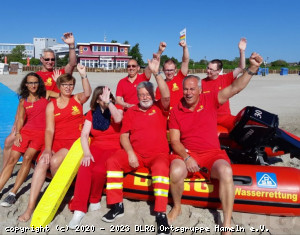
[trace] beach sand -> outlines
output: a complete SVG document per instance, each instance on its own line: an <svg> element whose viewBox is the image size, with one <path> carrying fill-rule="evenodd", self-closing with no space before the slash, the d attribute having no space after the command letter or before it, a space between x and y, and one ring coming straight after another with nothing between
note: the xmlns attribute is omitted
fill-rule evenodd
<svg viewBox="0 0 300 235"><path fill-rule="evenodd" d="M281 128L300 136L300 76L296 75L281 76L272 74L265 77L259 76L255 76L246 89L231 99L231 105L232 113L236 114L245 106L255 106L276 114L279 116L279 124ZM142 201L133 201L124 199L125 212L125 216L110 224L101 221L101 217L109 210L106 206L106 197L103 195L101 203L102 208L98 211L87 213L82 222L81 233L84 229L95 228L95 232L84 232L91 234L141 234L141 229L145 229L147 225L150 230L145 234L155 234L152 229L156 226L155 219L153 212L153 204ZM245 229L245 231L237 231L232 234L299 234L300 228L300 217L283 217L234 212L232 218L232 226L235 228ZM172 225L181 229L184 227L201 228L211 230L202 232L204 234L221 234L215 230L215 226L221 225L222 217L222 211L218 210L198 208L192 206L184 205L182 213ZM25 228L30 226L30 222L23 223L17 221L17 217L25 211L29 195L31 179L33 171L32 169L29 175L17 194L18 201L12 206L8 208L0 207L0 234L12 234L13 227ZM67 202L72 197L73 189L70 189L49 228L48 234L78 234L78 232L72 231L65 231L69 222L73 215L68 209ZM126 77L126 74L116 73L87 73L92 87L94 88L99 85L106 85L110 87L115 95L116 85L120 78ZM24 75L0 75L0 82L16 91ZM299 168L300 159L290 159L288 155L280 157L282 162L278 161L275 165L287 166ZM13 174L0 195L0 199L4 199L15 181L17 171L20 166L16 166ZM78 73L73 73L77 81L75 93L81 90L80 78ZM89 101L84 106L85 111L89 111ZM187 230L185 234L201 233ZM206 76L203 74L198 74L202 79ZM43 191L49 183L45 182ZM29 232L24 234L35 234L36 232ZM179 231L172 234L183 234ZM122 227L127 232L121 232ZM168 211L172 208L168 205ZM251 228L256 230L252 232ZM154 81L153 77L150 81Z"/></svg>

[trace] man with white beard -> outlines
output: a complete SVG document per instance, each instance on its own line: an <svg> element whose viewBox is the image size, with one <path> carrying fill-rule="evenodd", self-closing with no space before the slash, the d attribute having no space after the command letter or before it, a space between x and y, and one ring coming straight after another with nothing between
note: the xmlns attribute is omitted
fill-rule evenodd
<svg viewBox="0 0 300 235"><path fill-rule="evenodd" d="M158 234L169 234L169 227L166 214L165 215L168 200L169 180L169 149L166 134L167 117L169 112L170 94L168 87L162 76L158 74L159 66L159 57L148 61L149 67L155 78L161 94L161 100L155 101L153 84L146 81L142 82L137 86L138 104L128 109L124 115L121 132L120 141L123 148L115 153L112 157L108 159L106 163L107 169L107 184L106 188L107 200L107 204L112 206L110 211L101 218L106 222L113 222L115 219L124 215L123 198L123 174L146 166L151 171L152 177L152 182L154 190L155 202L154 210L156 213L156 218Z"/></svg>

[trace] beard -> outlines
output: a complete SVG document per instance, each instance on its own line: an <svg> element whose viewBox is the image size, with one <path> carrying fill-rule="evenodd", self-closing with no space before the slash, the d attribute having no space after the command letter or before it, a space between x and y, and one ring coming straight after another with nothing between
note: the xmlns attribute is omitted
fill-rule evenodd
<svg viewBox="0 0 300 235"><path fill-rule="evenodd" d="M146 101L140 101L139 103L141 107L146 109L150 108L153 104L153 100L150 100Z"/></svg>

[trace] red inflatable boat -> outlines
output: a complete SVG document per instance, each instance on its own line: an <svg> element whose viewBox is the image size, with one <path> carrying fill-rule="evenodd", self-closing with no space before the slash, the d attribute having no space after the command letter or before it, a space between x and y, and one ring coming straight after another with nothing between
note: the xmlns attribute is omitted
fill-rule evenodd
<svg viewBox="0 0 300 235"><path fill-rule="evenodd" d="M283 167L232 164L235 189L235 194L234 211L287 216L296 216L300 215L300 170L293 168ZM186 179L184 185L184 191L182 199L182 203L199 207L221 209L221 203L219 198L218 185L218 181L206 181L200 174L199 178ZM135 172L127 174L124 180L123 190L125 198L137 200L154 200L153 189L151 182L151 177L147 169L143 168ZM171 201L171 195L169 194L170 203Z"/></svg>

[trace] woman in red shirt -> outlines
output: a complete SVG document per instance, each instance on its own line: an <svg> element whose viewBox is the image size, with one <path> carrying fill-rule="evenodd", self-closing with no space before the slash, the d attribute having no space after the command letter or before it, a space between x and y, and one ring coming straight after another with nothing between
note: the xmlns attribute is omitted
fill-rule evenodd
<svg viewBox="0 0 300 235"><path fill-rule="evenodd" d="M71 74L62 74L57 80L57 85L60 91L60 96L56 99L54 99L47 105L46 112L45 148L38 162L33 175L29 200L28 205L26 210L18 219L23 222L29 220L34 210L37 199L46 177L47 170L50 169L52 176L54 176L57 170L64 159L75 140L80 137L83 121L82 105L87 101L91 93L91 88L86 73L85 66L78 64L77 67L82 79L83 92L72 95L76 80Z"/></svg>
<svg viewBox="0 0 300 235"><path fill-rule="evenodd" d="M81 139L84 155L77 175L74 196L69 205L70 209L75 211L73 217L69 224L70 229L75 229L80 223L87 210L92 211L100 209L100 202L103 190L106 180L106 160L118 150L121 148L120 143L120 135L121 123L123 116L122 106L118 105L115 106L115 100L108 87L98 86L100 87L95 88L90 105L91 109L87 114L83 129L81 135ZM91 133L92 139L89 147L88 140ZM87 207L89 202L89 209Z"/></svg>
<svg viewBox="0 0 300 235"><path fill-rule="evenodd" d="M17 162L21 155L23 155L23 160L22 165L18 173L14 186L5 199L1 202L1 206L8 207L15 203L16 199L16 193L28 175L31 165L31 161L36 154L40 151L44 143L44 136L46 123L45 120L45 111L48 101L46 98L46 90L43 81L39 75L35 73L28 73L22 80L19 90L19 95L20 99L18 109L16 128L15 140L7 162L4 167L0 175L0 190L2 190L10 177Z"/></svg>

